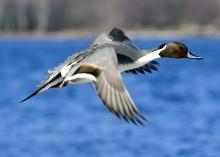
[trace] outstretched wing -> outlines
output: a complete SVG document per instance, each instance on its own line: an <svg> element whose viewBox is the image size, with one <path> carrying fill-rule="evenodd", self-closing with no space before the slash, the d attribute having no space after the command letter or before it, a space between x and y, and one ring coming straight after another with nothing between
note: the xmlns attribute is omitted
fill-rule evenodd
<svg viewBox="0 0 220 157"><path fill-rule="evenodd" d="M94 41L92 45L102 45L113 44L115 49L116 55L117 53L117 58L119 62L119 64L123 65L124 64L130 64L134 62L141 54L138 52L141 51L129 38L124 32L124 31L118 28L114 28L107 30L107 31L100 34ZM144 66L126 71L124 72L130 72L135 74L139 73L143 73L147 72L150 73L155 70L155 71L158 70L156 66L157 65L159 65L159 63L155 61L153 61L149 63L144 65ZM145 53L149 53L155 49L153 49L151 50L145 51Z"/></svg>
<svg viewBox="0 0 220 157"><path fill-rule="evenodd" d="M144 118L139 112L136 106L130 96L126 88L125 87L123 82L119 71L102 70L97 79L94 83L96 90L100 98L108 109L112 112L116 114L117 117L122 117L128 122L130 121L136 124L136 122L142 124L142 123L139 118L139 117L145 120Z"/></svg>
<svg viewBox="0 0 220 157"><path fill-rule="evenodd" d="M96 58L100 56L101 54L101 58L97 61L92 63L86 64L82 65L78 71L78 73L89 73L96 77L96 79L93 83L97 92L98 95L103 102L106 107L112 112L116 114L117 117L121 118L121 117L128 122L132 122L135 124L140 123L138 124L143 124L140 119L145 119L140 113L137 108L130 96L122 80L122 78L120 72L118 68L118 63L115 52L113 47L106 47L99 50L101 50L102 51L96 53Z"/></svg>

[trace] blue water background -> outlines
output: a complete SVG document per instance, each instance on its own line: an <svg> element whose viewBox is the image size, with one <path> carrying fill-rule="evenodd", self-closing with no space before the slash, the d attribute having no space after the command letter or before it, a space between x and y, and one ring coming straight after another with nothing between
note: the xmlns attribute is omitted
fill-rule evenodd
<svg viewBox="0 0 220 157"><path fill-rule="evenodd" d="M176 59L159 59L160 64L159 71L152 74L141 75L122 74L129 92L142 113L151 122L145 124L145 127L128 124L118 119L106 109L96 95L92 85L88 84L72 85L62 89L51 89L33 98L22 104L18 103L21 99L33 92L37 86L47 73L47 70L59 64L72 54L86 48L93 38L59 38L55 39L51 38L44 39L18 38L0 38L0 85L1 89L0 96L0 157L87 157L91 156L98 157L198 157L220 157L220 38L195 37L193 38L182 38L144 39L133 38L134 42L141 48L146 49L158 46L164 42L176 40L186 43L191 51L204 57L204 60Z"/></svg>

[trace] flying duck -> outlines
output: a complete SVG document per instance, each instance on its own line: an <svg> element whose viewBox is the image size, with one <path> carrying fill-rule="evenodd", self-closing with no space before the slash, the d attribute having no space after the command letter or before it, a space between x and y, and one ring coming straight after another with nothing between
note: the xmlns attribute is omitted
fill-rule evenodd
<svg viewBox="0 0 220 157"><path fill-rule="evenodd" d="M52 70L48 70L48 77L40 83L36 91L20 102L23 102L36 95L50 88L61 88L70 84L81 83L92 83L94 86L98 96L106 107L118 117L123 119L128 122L143 124L142 120L146 120L140 113L129 94L124 84L121 76L121 72L126 71L141 71L146 69L146 65L150 69L154 70L153 65L155 65L154 60L162 57L177 58L186 58L201 59L201 57L196 56L189 52L186 46L180 43L172 42L164 44L155 49L149 51L141 50L134 45L124 34L121 30L113 29L108 36L111 40L107 41L103 40L96 40L101 38L99 36L91 46L84 50L71 56L63 63Z"/></svg>

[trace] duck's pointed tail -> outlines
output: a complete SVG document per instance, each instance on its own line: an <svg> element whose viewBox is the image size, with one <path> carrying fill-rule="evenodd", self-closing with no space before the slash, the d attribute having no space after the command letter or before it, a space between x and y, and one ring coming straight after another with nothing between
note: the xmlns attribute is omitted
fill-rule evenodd
<svg viewBox="0 0 220 157"><path fill-rule="evenodd" d="M60 88L66 86L66 82L63 83L63 78L61 74L62 73L58 73L55 75L52 76L54 77L50 77L50 76L46 79L43 81L42 82L38 87L35 92L34 92L30 95L21 101L19 102L21 103L27 100L40 93L50 88Z"/></svg>
<svg viewBox="0 0 220 157"><path fill-rule="evenodd" d="M27 100L40 93L42 91L38 89L39 90L37 90L27 97L21 101L19 102L21 103Z"/></svg>
<svg viewBox="0 0 220 157"><path fill-rule="evenodd" d="M19 102L21 103L33 97L34 96L35 96L44 91L50 88L61 88L60 85L62 82L57 82L59 83L55 82L56 83L52 82L48 82L50 83L44 85L37 88L35 92L34 92L30 95L21 101ZM62 87L66 86L65 82L62 86Z"/></svg>

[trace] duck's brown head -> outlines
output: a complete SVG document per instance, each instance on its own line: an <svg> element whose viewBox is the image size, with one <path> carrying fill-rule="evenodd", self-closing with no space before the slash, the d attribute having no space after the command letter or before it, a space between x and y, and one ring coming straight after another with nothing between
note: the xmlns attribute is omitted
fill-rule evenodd
<svg viewBox="0 0 220 157"><path fill-rule="evenodd" d="M201 57L197 56L193 54L188 50L187 46L181 43L177 42L171 42L163 44L157 49L161 49L161 51L159 55L162 57L173 58L183 58L200 59L204 59Z"/></svg>

